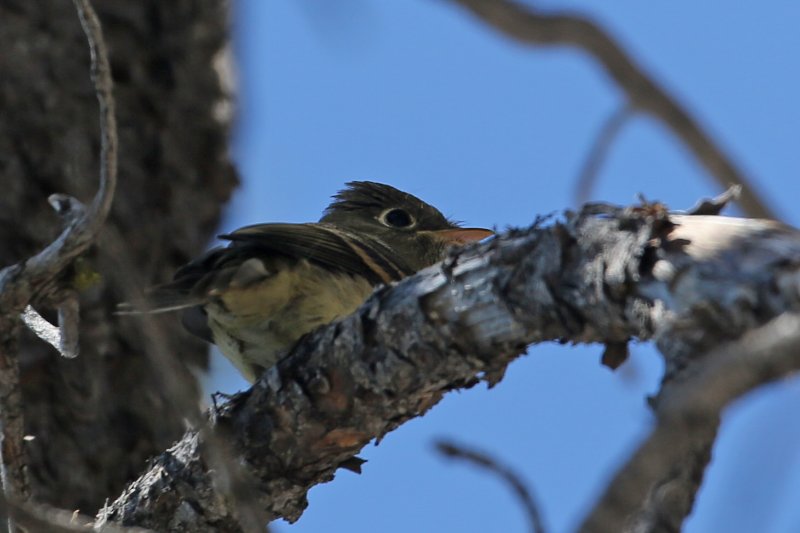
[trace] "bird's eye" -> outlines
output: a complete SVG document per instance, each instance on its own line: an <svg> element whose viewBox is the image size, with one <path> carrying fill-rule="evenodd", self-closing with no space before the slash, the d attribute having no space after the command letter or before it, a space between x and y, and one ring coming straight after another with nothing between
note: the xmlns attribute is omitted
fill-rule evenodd
<svg viewBox="0 0 800 533"><path fill-rule="evenodd" d="M407 228L412 226L415 222L412 216L403 209L394 208L384 212L380 217L380 221L387 226L397 228Z"/></svg>

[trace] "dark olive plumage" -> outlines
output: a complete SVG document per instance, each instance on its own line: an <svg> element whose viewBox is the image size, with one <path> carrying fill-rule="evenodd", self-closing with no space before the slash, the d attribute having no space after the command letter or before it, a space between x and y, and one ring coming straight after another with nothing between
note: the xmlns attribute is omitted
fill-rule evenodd
<svg viewBox="0 0 800 533"><path fill-rule="evenodd" d="M272 223L247 226L220 237L231 242L228 246L213 249L178 270L172 282L152 290L153 312L185 309L184 323L190 331L219 345L221 350L251 382L261 369L271 366L303 335L316 327L346 315L355 310L378 284L396 281L440 260L449 246L479 239L492 234L489 230L460 228L433 207L412 195L383 184L362 181L350 183L336 195L318 223L292 224Z"/></svg>

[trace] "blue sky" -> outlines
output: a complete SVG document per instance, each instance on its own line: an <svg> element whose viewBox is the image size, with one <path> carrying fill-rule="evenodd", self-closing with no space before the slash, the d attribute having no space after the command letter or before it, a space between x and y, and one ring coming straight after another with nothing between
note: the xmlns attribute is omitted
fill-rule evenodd
<svg viewBox="0 0 800 533"><path fill-rule="evenodd" d="M316 221L332 194L353 178L382 181L416 194L469 225L526 226L538 216L573 207L573 185L588 148L606 117L620 106L622 96L593 61L580 51L560 47L532 48L513 43L444 0L236 0L233 37L240 64L239 119L232 148L244 182L230 206L222 231L258 221ZM574 530L616 469L644 435L651 422L644 397L656 390L662 366L650 345L634 345L630 362L614 373L599 365L600 346L570 347L549 344L536 346L511 366L505 379L490 392L483 386L450 395L425 417L412 421L362 453L369 460L361 476L340 472L334 482L311 490L309 508L296 525L274 524L278 532L525 531L525 518L507 488L493 478L466 465L441 459L431 448L435 438L446 437L482 449L519 470L536 494L550 532ZM767 9L754 2L549 1L535 3L542 9L572 8L595 18L618 37L639 62L695 114L758 185L769 201L792 224L799 222L792 203L800 192L800 109L799 2L775 1ZM800 531L800 424L796 423L800 384L790 382L751 394L726 412L713 463L686 532ZM680 209L719 191L682 145L655 121L641 116L628 124L611 150L593 198L618 203L631 203L638 193ZM219 363L213 386L229 391L245 386Z"/></svg>

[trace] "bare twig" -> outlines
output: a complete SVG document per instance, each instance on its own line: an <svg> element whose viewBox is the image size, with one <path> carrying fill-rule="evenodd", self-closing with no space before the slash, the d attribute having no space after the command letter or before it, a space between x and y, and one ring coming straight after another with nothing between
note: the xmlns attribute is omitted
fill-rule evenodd
<svg viewBox="0 0 800 533"><path fill-rule="evenodd" d="M530 527L530 531L534 533L542 533L546 531L542 522L541 515L533 495L518 475L510 468L500 464L486 454L446 441L439 441L436 445L437 450L446 457L465 460L471 463L486 469L495 474L506 482L518 498L526 513Z"/></svg>
<svg viewBox="0 0 800 533"><path fill-rule="evenodd" d="M679 530L682 520L691 509L695 493L687 492L679 481L669 473L694 454L708 458L720 412L735 399L757 387L788 376L800 370L800 314L784 314L739 340L723 346L704 357L684 380L677 381L663 389L656 404L658 424L638 450L616 476L581 528L581 532L655 531L658 524L669 521L667 530ZM674 510L676 505L684 508L676 524ZM703 464L697 472L701 477ZM693 481L699 486L700 477Z"/></svg>
<svg viewBox="0 0 800 533"><path fill-rule="evenodd" d="M50 202L59 212L65 214L66 226L60 235L43 250L28 260L6 268L0 271L0 313L20 313L34 297L41 298L46 296L41 291L51 288L52 282L73 260L86 250L96 237L104 222L110 208L116 186L117 164L117 138L112 83L106 47L98 19L88 0L74 0L85 33L90 46L92 63L92 76L100 107L101 152L100 157L100 181L98 190L90 206L85 210L76 199L63 195L52 196Z"/></svg>
<svg viewBox="0 0 800 533"><path fill-rule="evenodd" d="M90 46L92 62L92 76L100 105L101 157L100 186L91 206L85 210L78 201L65 195L51 195L50 202L66 221L66 226L58 238L42 251L28 260L0 270L0 330L3 336L0 351L0 417L2 421L2 476L4 493L9 500L24 501L29 495L24 445L24 428L20 387L16 334L19 314L36 298L46 299L60 290L54 282L70 263L88 247L96 236L110 209L116 182L116 129L109 62L99 23L95 14L87 0L74 0ZM70 303L66 303L62 310L63 321L71 320L76 308ZM74 343L74 331L67 331L66 344ZM62 332L61 341L66 339Z"/></svg>
<svg viewBox="0 0 800 533"><path fill-rule="evenodd" d="M50 282L94 241L109 210L116 184L117 158L117 139L111 76L106 47L98 19L88 0L73 0L90 45L92 62L92 76L100 107L101 144L100 187L91 205L87 209L76 199L62 194L50 196L50 202L68 225L58 239L39 254L26 262L0 272L0 304L12 310L19 306L26 307L34 297L40 298L42 288L49 288ZM204 428L206 423L189 391L194 390L193 384L181 379L186 374L175 359L165 352L162 332L151 320L144 320L146 337L150 342L151 353L172 405L197 428ZM263 531L266 521L256 506L244 505L252 498L253 490L240 490L234 462L217 436L209 433L206 437L210 465L215 469L215 480L221 493L237 496L230 503L246 531ZM77 301L65 296L70 293L59 287L59 315L61 326L71 326L78 313ZM62 348L77 349L75 328L63 327L59 339L52 338ZM123 249L119 258L127 258L127 252ZM130 269L124 259L121 266ZM26 317L31 318L33 313L27 313Z"/></svg>
<svg viewBox="0 0 800 533"><path fill-rule="evenodd" d="M759 218L777 218L775 213L760 197L751 182L724 151L689 113L671 96L652 79L615 40L594 22L580 15L560 13L545 14L527 5L523 6L508 0L451 0L467 9L484 22L510 37L521 42L544 45L570 45L578 47L591 55L603 66L607 73L627 95L631 105L652 115L666 125L691 151L721 187L726 189L732 185L741 184L743 188L739 204L747 215Z"/></svg>
<svg viewBox="0 0 800 533"><path fill-rule="evenodd" d="M92 239L97 234L111 206L116 185L117 165L117 137L115 107L113 96L113 83L107 49L99 20L89 0L73 0L90 47L92 76L98 100L100 113L101 150L100 159L100 187L85 218L93 219L92 230Z"/></svg>
<svg viewBox="0 0 800 533"><path fill-rule="evenodd" d="M599 172L615 139L629 119L635 115L636 109L629 104L619 108L606 119L596 137L586 157L577 179L575 189L575 199L577 205L581 205L589 200L596 183Z"/></svg>

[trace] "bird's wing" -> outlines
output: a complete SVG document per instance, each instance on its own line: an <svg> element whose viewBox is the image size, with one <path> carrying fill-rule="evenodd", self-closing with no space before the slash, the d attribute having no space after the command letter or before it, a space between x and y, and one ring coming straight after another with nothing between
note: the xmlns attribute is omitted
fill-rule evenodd
<svg viewBox="0 0 800 533"><path fill-rule="evenodd" d="M380 242L367 236L354 234L326 224L285 224L273 223L243 227L230 234L219 236L233 242L226 250L231 254L241 253L248 257L252 254L277 254L296 259L304 259L330 269L366 278L374 284L396 281L414 272L399 257Z"/></svg>
<svg viewBox="0 0 800 533"><path fill-rule="evenodd" d="M281 259L285 261L305 260L335 271L363 277L375 285L399 280L413 272L386 247L374 239L344 231L325 224L291 224L271 223L244 227L219 237L231 241L229 246L212 249L179 269L171 282L148 290L146 312L165 312L191 308L206 303L212 294L233 287L241 288L271 276L270 266ZM133 306L121 304L120 313L135 313Z"/></svg>

